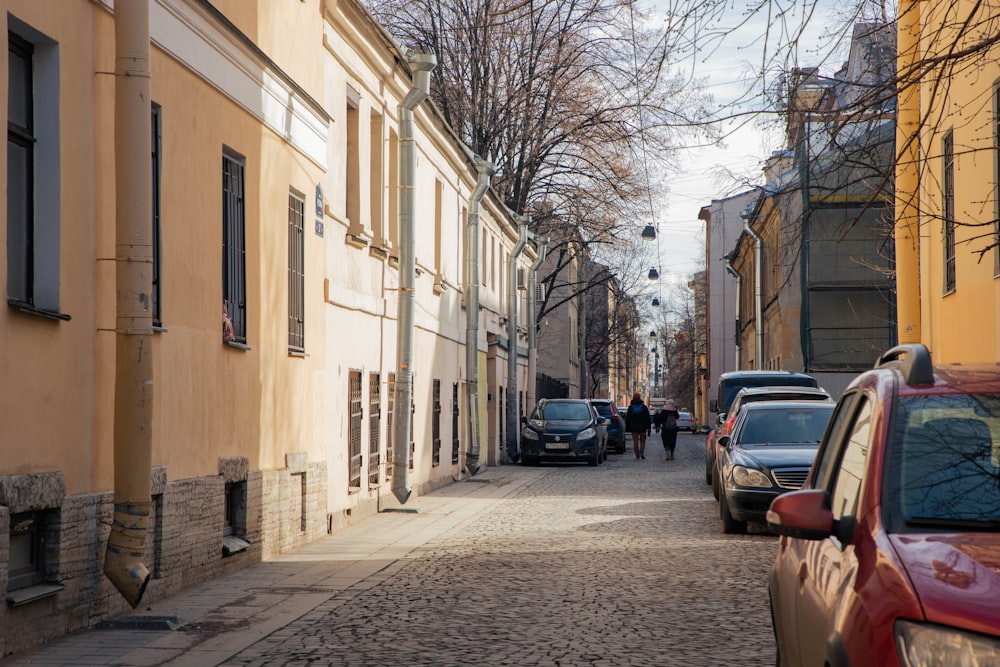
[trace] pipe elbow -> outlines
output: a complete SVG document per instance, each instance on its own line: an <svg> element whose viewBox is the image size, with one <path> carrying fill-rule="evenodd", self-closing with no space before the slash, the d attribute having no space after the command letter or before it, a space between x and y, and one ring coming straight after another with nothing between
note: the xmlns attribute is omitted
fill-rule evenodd
<svg viewBox="0 0 1000 667"><path fill-rule="evenodd" d="M143 562L145 540L149 515L149 503L139 503L131 505L116 505L111 532L109 536L103 569L105 575L131 606L135 608L141 600L150 578L150 572Z"/></svg>

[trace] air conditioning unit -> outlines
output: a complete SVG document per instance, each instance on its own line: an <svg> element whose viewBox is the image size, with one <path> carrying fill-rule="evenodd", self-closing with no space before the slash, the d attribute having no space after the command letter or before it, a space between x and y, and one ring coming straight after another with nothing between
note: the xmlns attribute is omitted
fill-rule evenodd
<svg viewBox="0 0 1000 667"><path fill-rule="evenodd" d="M528 270L522 267L518 267L517 270L517 290L523 290L527 289L528 285Z"/></svg>
<svg viewBox="0 0 1000 667"><path fill-rule="evenodd" d="M545 283L540 283L535 285L535 299L536 303L540 303L544 302L545 298Z"/></svg>

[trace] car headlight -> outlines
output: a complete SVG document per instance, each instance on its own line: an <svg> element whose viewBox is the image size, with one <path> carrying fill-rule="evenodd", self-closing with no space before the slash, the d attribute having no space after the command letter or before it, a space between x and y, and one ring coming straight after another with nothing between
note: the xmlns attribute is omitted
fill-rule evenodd
<svg viewBox="0 0 1000 667"><path fill-rule="evenodd" d="M584 440L589 439L595 436L597 432L594 427L590 427L580 432L577 436L577 440Z"/></svg>
<svg viewBox="0 0 1000 667"><path fill-rule="evenodd" d="M898 620L895 624L896 643L901 663L907 667L923 667L935 665L968 665L972 667L1000 664L1000 639L976 634L944 626L927 624Z"/></svg>
<svg viewBox="0 0 1000 667"><path fill-rule="evenodd" d="M772 482L764 472L756 469L738 465L733 467L733 479L736 484L740 486L765 488L773 486Z"/></svg>
<svg viewBox="0 0 1000 667"><path fill-rule="evenodd" d="M522 439L529 440L538 440L538 436L537 432L531 429L524 429L522 432Z"/></svg>

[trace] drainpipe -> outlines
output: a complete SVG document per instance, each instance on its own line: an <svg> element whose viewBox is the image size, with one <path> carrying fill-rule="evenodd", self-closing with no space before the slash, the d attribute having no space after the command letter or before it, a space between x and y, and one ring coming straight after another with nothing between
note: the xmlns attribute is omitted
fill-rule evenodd
<svg viewBox="0 0 1000 667"><path fill-rule="evenodd" d="M470 475L475 475L480 469L479 461L480 453L480 427L478 405L478 343L480 296L479 261L480 203L489 186L491 178L496 170L495 165L475 155L471 157L477 170L478 180L470 198L466 229L466 349L468 422L470 442L466 457L466 469Z"/></svg>
<svg viewBox="0 0 1000 667"><path fill-rule="evenodd" d="M531 220L530 216L514 215L519 224L519 240L511 254L508 270L508 365L506 413L507 456L515 464L520 458L519 447L517 363L517 348L518 336L517 327L518 317L517 262L527 243L528 237L528 225Z"/></svg>
<svg viewBox="0 0 1000 667"><path fill-rule="evenodd" d="M150 106L150 37L148 0L118 0L115 5L115 85L116 296L116 359L113 440L114 463L114 513L104 561L104 573L133 609L139 604L151 575L142 561L151 505L152 413L153 402L151 293L152 289L152 220Z"/></svg>
<svg viewBox="0 0 1000 667"><path fill-rule="evenodd" d="M740 296L742 287L742 277L734 268L731 263L732 255L724 255L725 270L736 279L736 305L737 315L739 315ZM741 364L740 356L741 348L741 337L738 328L735 332L735 369L741 369ZM739 316L736 320L739 321Z"/></svg>
<svg viewBox="0 0 1000 667"><path fill-rule="evenodd" d="M528 310L526 319L528 323L528 375L526 391L526 403L529 410L535 405L536 399L537 369L537 295L537 270L546 258L547 245L550 241L549 237L543 237L532 234L531 236L538 246L537 256L530 269L528 292Z"/></svg>
<svg viewBox="0 0 1000 667"><path fill-rule="evenodd" d="M762 238L751 228L749 212L744 212L743 217L745 230L754 240L754 276L755 284L754 288L755 344L755 370L762 370L764 326L762 314Z"/></svg>
<svg viewBox="0 0 1000 667"><path fill-rule="evenodd" d="M397 372L395 390L395 405L400 417L393 419L393 464L392 491L401 504L405 504L412 492L409 470L413 384L414 311L415 297L415 218L416 154L414 123L414 111L429 95L430 74L437 62L434 54L423 54L407 51L407 58L412 74L412 87L399 105L400 143L399 282L397 329Z"/></svg>
<svg viewBox="0 0 1000 667"><path fill-rule="evenodd" d="M899 344L922 342L919 270L919 149L920 93L917 71L920 47L920 0L900 0L898 7L897 41L898 45L897 69L899 80L896 141L897 151L895 183L895 268L897 311L897 335Z"/></svg>

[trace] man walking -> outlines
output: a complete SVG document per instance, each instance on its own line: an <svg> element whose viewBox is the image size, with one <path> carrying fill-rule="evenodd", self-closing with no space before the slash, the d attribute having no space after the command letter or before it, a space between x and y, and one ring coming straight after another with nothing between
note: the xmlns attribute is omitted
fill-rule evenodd
<svg viewBox="0 0 1000 667"><path fill-rule="evenodd" d="M651 427L651 417L648 408L644 403L640 393L635 392L626 413L626 429L632 436L633 448L637 459L645 459L644 453L647 435Z"/></svg>

